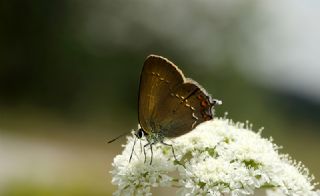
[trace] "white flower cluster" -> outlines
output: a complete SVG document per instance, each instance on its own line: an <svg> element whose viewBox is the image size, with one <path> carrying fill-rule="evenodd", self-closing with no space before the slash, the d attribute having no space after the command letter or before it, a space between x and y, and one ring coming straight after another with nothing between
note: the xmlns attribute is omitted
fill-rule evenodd
<svg viewBox="0 0 320 196"><path fill-rule="evenodd" d="M278 151L278 147L269 140L261 137L260 132L256 133L251 130L248 125L238 123L236 124L225 118L217 118L201 124L195 129L189 133L175 139L171 140L178 161L174 159L170 146L166 146L160 143L153 146L153 161L151 165L149 164L150 156L150 149L146 149L147 155L146 163L142 146L147 142L143 140L135 145L133 156L129 164L129 158L131 154L135 136L130 136L122 154L114 158L112 174L113 178L112 183L118 186L118 190L113 194L118 195L151 195L150 191L151 187L179 187L177 194L182 195L252 195L256 189L266 188L268 195L320 195L315 189L315 184L312 183L313 179L306 168L299 163L294 162L287 155L279 155Z"/></svg>

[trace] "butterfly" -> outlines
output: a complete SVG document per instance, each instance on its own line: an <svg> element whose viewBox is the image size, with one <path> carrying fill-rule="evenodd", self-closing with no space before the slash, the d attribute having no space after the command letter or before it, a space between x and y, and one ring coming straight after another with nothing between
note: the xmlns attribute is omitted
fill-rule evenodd
<svg viewBox="0 0 320 196"><path fill-rule="evenodd" d="M171 147L174 158L177 160L174 151L173 145L164 142L164 138L174 138L185 134L193 130L198 125L203 122L213 119L214 113L214 106L222 103L220 100L214 99L195 81L189 78L186 78L180 69L173 63L163 57L155 55L149 55L146 59L144 63L140 78L139 94L138 101L138 112L140 128L135 133L136 137L139 138L145 137L148 143L144 146L145 162L146 160L146 155L145 148L149 145L151 152L151 156L150 165L152 162L153 152L152 147L154 144L161 143ZM133 151L132 151L129 162L131 160ZM134 143L135 146L136 139Z"/></svg>

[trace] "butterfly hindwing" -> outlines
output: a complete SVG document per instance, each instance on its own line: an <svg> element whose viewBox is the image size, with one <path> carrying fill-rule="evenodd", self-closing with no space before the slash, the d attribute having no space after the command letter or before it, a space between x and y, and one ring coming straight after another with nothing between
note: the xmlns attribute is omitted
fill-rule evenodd
<svg viewBox="0 0 320 196"><path fill-rule="evenodd" d="M163 105L163 110L160 111L157 116L158 122L161 127L160 128L163 133L165 137L177 137L189 132L193 129L199 124L205 121L212 119L212 110L213 104L210 100L209 96L202 87L201 87L195 82L187 78L187 81L176 88L169 96L162 105Z"/></svg>

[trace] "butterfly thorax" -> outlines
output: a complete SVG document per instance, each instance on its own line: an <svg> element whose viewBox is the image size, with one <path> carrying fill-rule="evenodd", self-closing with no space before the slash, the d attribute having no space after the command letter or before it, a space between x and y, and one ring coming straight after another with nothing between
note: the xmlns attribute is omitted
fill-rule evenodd
<svg viewBox="0 0 320 196"><path fill-rule="evenodd" d="M145 136L149 144L155 144L159 142L163 142L164 138L164 135L160 132L153 132Z"/></svg>
<svg viewBox="0 0 320 196"><path fill-rule="evenodd" d="M145 137L149 144L155 144L159 142L163 142L164 138L165 138L162 132L147 132L145 131L141 128L137 130L135 134L137 138L142 139L140 138Z"/></svg>

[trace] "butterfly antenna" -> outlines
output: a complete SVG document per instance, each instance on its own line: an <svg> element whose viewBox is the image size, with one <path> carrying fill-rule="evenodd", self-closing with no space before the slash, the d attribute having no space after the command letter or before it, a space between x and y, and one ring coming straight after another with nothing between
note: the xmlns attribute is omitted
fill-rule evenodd
<svg viewBox="0 0 320 196"><path fill-rule="evenodd" d="M113 142L121 137L122 137L130 133L131 132L126 132L128 133L124 133L109 141L108 142L108 143L112 143Z"/></svg>

